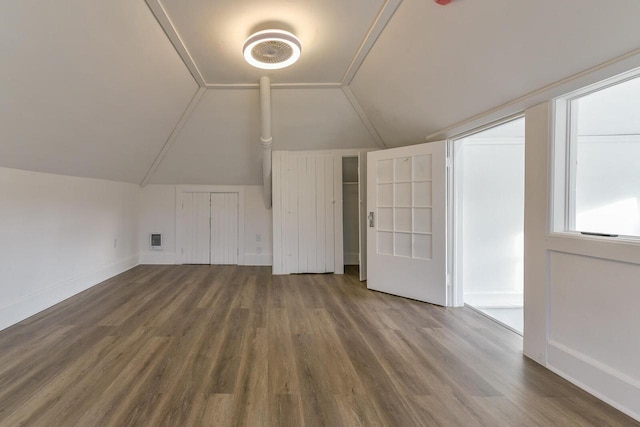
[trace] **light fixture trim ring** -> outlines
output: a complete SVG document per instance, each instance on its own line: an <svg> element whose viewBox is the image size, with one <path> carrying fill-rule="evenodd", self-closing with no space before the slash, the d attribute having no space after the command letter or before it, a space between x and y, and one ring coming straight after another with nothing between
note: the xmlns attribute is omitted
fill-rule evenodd
<svg viewBox="0 0 640 427"><path fill-rule="evenodd" d="M300 57L302 46L300 40L293 34L287 31L275 29L270 29L257 32L253 34L244 42L243 49L244 58L252 66L263 69L281 69L289 66L298 61ZM253 56L252 51L258 44L275 41L283 43L290 47L292 51L291 56L282 62L269 63L260 61Z"/></svg>

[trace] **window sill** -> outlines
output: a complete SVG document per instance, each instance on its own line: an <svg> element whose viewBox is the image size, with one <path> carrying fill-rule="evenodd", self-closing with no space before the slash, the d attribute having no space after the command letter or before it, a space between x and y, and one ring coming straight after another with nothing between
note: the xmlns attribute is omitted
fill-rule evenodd
<svg viewBox="0 0 640 427"><path fill-rule="evenodd" d="M553 251L580 255L635 264L640 264L640 239L625 237L586 236L573 232L553 232L548 235L547 242L547 249Z"/></svg>

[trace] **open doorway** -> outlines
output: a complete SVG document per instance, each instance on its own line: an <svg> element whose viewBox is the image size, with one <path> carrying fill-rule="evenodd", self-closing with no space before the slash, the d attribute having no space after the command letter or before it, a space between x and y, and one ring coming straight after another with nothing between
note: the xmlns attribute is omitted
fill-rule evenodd
<svg viewBox="0 0 640 427"><path fill-rule="evenodd" d="M457 290L462 288L464 303L519 333L523 334L523 237L524 215L524 118L520 117L454 141L454 183L455 227L454 264Z"/></svg>
<svg viewBox="0 0 640 427"><path fill-rule="evenodd" d="M343 230L344 266L349 266L353 269L359 268L359 190L358 157L342 157L342 164Z"/></svg>

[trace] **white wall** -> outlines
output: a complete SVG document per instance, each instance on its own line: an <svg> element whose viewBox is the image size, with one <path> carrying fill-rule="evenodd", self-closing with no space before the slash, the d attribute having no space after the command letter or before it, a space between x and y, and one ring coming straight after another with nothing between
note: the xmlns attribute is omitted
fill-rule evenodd
<svg viewBox="0 0 640 427"><path fill-rule="evenodd" d="M174 264L176 259L175 257L176 247L176 204L175 206L176 191L175 186L169 185L148 185L141 190L140 195L140 221L139 232L140 264ZM150 250L149 233L162 233L162 250Z"/></svg>
<svg viewBox="0 0 640 427"><path fill-rule="evenodd" d="M461 165L461 187L455 189L462 191L460 212L462 240L459 249L462 253L462 277L465 302L476 307L503 307L522 306L523 282L523 225L524 203L524 138L471 138L460 141L460 150L456 150L456 166Z"/></svg>
<svg viewBox="0 0 640 427"><path fill-rule="evenodd" d="M262 191L262 186L256 186L244 186L245 190L245 231L244 235L245 241L245 256L244 261L246 265L272 265L272 211L265 208Z"/></svg>
<svg viewBox="0 0 640 427"><path fill-rule="evenodd" d="M525 354L595 395L639 420L640 418L640 371L638 361L640 354L640 340L637 332L640 325L637 304L640 299L640 244L621 241L549 233L550 191L550 145L553 132L552 105L548 102L526 110L525 245L525 309L524 350Z"/></svg>
<svg viewBox="0 0 640 427"><path fill-rule="evenodd" d="M138 261L137 223L139 186L135 185L102 180L55 175L0 168L0 295L0 330L136 265Z"/></svg>
<svg viewBox="0 0 640 427"><path fill-rule="evenodd" d="M138 236L140 248L140 264L176 264L176 185L149 185L141 190L140 224ZM245 215L244 242L244 265L271 265L272 259L272 250L271 210L267 210L264 205L262 193L262 186L243 186L245 195L244 208ZM149 234L153 232L159 232L163 234L163 249L159 251L149 251Z"/></svg>

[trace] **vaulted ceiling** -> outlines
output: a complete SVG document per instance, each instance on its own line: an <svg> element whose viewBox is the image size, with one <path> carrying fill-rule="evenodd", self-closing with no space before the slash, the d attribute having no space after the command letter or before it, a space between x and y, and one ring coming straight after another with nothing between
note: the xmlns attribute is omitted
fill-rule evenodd
<svg viewBox="0 0 640 427"><path fill-rule="evenodd" d="M0 11L0 166L137 183L210 184L260 184L258 78L266 73L245 64L241 54L242 42L252 31L274 25L295 32L304 46L301 60L290 68L267 72L273 83L273 132L275 149L314 149L397 146L423 142L425 137L582 71L640 48L640 1L565 0L561 2L496 0L456 0L444 7L427 0L146 0L100 0L90 1L3 0Z"/></svg>

